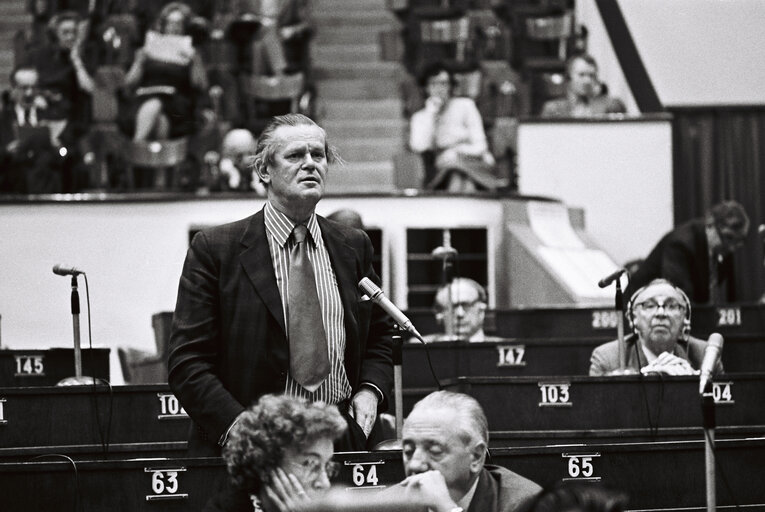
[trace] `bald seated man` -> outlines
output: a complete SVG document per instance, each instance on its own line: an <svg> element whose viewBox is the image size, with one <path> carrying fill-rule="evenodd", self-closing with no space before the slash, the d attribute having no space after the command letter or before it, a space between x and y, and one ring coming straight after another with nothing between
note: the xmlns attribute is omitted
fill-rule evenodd
<svg viewBox="0 0 765 512"><path fill-rule="evenodd" d="M518 512L527 510L542 488L528 479L503 467L485 464L489 439L488 421L478 401L468 395L447 391L436 391L425 397L416 404L404 423L402 433L402 455L406 478L391 491L398 495L401 491L412 500L423 503L433 512Z"/></svg>
<svg viewBox="0 0 765 512"><path fill-rule="evenodd" d="M626 371L621 370L618 357L618 340L612 341L595 348L591 357L590 376L617 375L627 373L658 373L672 375L697 375L708 343L690 336L691 318L690 301L683 291L665 279L655 279L632 295L627 309L628 321L632 327L633 333L625 337L626 363ZM713 373L722 373L723 367L719 360Z"/></svg>

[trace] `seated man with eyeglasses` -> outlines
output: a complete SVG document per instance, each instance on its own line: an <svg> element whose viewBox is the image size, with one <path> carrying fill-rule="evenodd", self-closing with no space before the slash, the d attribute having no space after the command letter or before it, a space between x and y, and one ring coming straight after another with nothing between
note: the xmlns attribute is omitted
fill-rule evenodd
<svg viewBox="0 0 765 512"><path fill-rule="evenodd" d="M595 348L591 357L590 376L599 376L641 372L642 374L657 373L672 375L691 375L698 374L704 355L707 343L690 336L691 320L691 306L689 298L681 289L664 279L655 279L633 294L627 306L627 320L634 333L625 337L626 364L624 372L620 366L618 340L609 342ZM719 360L714 373L723 372L722 364Z"/></svg>
<svg viewBox="0 0 765 512"><path fill-rule="evenodd" d="M289 396L264 395L241 415L231 430L223 454L233 486L215 497L206 507L206 511L258 511L273 512L293 510L325 496L330 488L331 480L337 473L336 463L332 461L334 450L333 444L347 428L347 423L338 411L336 406Z"/></svg>
<svg viewBox="0 0 765 512"><path fill-rule="evenodd" d="M484 321L487 304L487 294L484 288L474 280L466 278L455 278L447 285L441 286L437 291L434 304L435 315L438 323L443 326L445 333L427 334L424 338L425 343L447 341L467 341L471 342L502 341L501 338L487 336L484 331Z"/></svg>

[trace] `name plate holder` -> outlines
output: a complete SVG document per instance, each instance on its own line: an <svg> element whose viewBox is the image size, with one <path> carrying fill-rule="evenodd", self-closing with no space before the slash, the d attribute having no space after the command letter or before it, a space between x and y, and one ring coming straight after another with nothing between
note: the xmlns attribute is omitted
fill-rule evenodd
<svg viewBox="0 0 765 512"><path fill-rule="evenodd" d="M540 401L538 407L573 407L570 394L571 385L570 381L545 381L537 383L541 394Z"/></svg>
<svg viewBox="0 0 765 512"><path fill-rule="evenodd" d="M151 473L151 488L152 494L148 494L144 497L147 502L166 501L176 501L187 500L189 497L187 493L178 493L180 486L179 474L185 473L188 470L184 467L174 468L155 468L147 467L143 469L145 473Z"/></svg>

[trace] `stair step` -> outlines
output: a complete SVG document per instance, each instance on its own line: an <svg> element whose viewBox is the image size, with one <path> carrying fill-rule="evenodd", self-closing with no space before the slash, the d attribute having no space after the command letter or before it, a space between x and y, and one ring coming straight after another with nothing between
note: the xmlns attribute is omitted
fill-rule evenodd
<svg viewBox="0 0 765 512"><path fill-rule="evenodd" d="M323 120L322 125L327 132L330 139L344 140L354 138L391 138L395 137L401 141L406 127L407 121L401 118L396 119L329 119Z"/></svg>
<svg viewBox="0 0 765 512"><path fill-rule="evenodd" d="M317 27L316 36L314 40L314 45L331 44L377 44L379 39L378 33L382 30L386 30L390 27L384 27L378 30L372 29L366 26L344 25L338 25L334 26L321 26Z"/></svg>
<svg viewBox="0 0 765 512"><path fill-rule="evenodd" d="M351 80L322 80L317 82L318 93L320 97L330 99L376 99L397 98L399 94L398 84L394 81L390 80L376 79L353 79Z"/></svg>
<svg viewBox="0 0 765 512"><path fill-rule="evenodd" d="M395 16L387 10L345 10L341 9L336 11L314 11L314 15L315 23L320 27L331 27L347 25L385 28L396 22Z"/></svg>
<svg viewBox="0 0 765 512"><path fill-rule="evenodd" d="M357 79L361 78L390 80L397 84L404 70L399 62L378 62L342 62L321 64L315 67L314 75L318 80L325 79Z"/></svg>
<svg viewBox="0 0 765 512"><path fill-rule="evenodd" d="M402 105L400 99L384 99L372 101L366 100L348 100L330 99L324 100L319 97L319 110L322 119L333 119L337 120L350 119L401 119Z"/></svg>
<svg viewBox="0 0 765 512"><path fill-rule="evenodd" d="M315 13L322 12L341 12L356 11L360 10L365 11L388 11L385 0L312 0L312 8Z"/></svg>
<svg viewBox="0 0 765 512"><path fill-rule="evenodd" d="M312 60L315 65L320 66L326 64L379 61L380 50L378 44L338 44L324 45L316 44L312 50Z"/></svg>
<svg viewBox="0 0 765 512"><path fill-rule="evenodd" d="M347 161L344 166L335 165L331 168L326 192L330 194L353 193L379 193L392 192L396 190L394 172L394 167L392 161L374 162L355 162Z"/></svg>
<svg viewBox="0 0 765 512"><path fill-rule="evenodd" d="M369 139L361 139L355 138L339 140L336 139L336 144L342 158L347 161L366 162L375 162L392 160L393 156L401 150L402 143L399 137L392 137L379 139L375 138Z"/></svg>
<svg viewBox="0 0 765 512"><path fill-rule="evenodd" d="M25 28L31 23L32 19L31 15L23 13L8 13L0 15L0 31L4 32L11 31L14 33L20 29Z"/></svg>

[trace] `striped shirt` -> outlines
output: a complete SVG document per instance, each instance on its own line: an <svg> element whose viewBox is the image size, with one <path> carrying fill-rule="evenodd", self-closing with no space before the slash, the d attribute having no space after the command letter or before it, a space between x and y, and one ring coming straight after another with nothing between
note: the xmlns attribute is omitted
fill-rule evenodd
<svg viewBox="0 0 765 512"><path fill-rule="evenodd" d="M306 224L309 235L306 240L313 240L307 244L307 254L314 271L323 324L327 339L330 373L327 379L313 392L306 390L288 374L285 390L286 395L304 397L311 401L323 401L331 404L335 404L350 397L351 388L344 365L346 342L344 322L344 313L337 282L315 213L313 213ZM288 320L289 310L289 275L290 251L296 243L291 235L295 223L272 206L270 202L266 202L264 209L264 219L270 251L283 308L285 329L289 324Z"/></svg>

